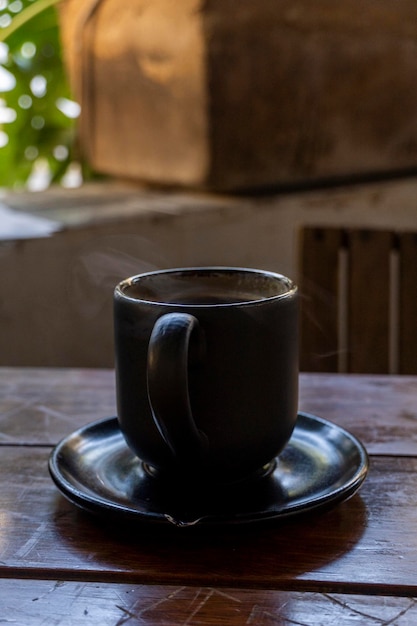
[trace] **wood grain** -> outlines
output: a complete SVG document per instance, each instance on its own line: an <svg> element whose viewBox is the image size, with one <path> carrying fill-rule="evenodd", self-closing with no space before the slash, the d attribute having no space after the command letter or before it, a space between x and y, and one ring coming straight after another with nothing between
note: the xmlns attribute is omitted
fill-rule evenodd
<svg viewBox="0 0 417 626"><path fill-rule="evenodd" d="M87 626L120 626L124 624L140 624L144 626L183 626L187 624L235 626L249 625L274 626L281 624L311 625L313 616L320 616L320 626L334 626L336 616L338 626L351 626L358 623L379 626L383 624L397 624L401 626L414 626L417 618L416 599L405 597L373 596L243 589L187 586L135 585L62 581L13 580L0 580L0 613L6 622L39 626L50 624L65 626L80 624Z"/></svg>
<svg viewBox="0 0 417 626"><path fill-rule="evenodd" d="M372 458L369 475L357 495L333 508L278 523L214 529L157 528L143 524L127 525L87 514L63 498L48 475L47 460L53 444L76 427L114 411L114 374L111 370L1 369L0 374L0 619L6 622L37 626L80 623L112 625L127 623L185 625L296 624L307 626L319 615L320 625L381 624L415 625L417 617L417 544L415 540L417 487L417 377L310 374L301 375L300 407L348 426L366 442Z"/></svg>
<svg viewBox="0 0 417 626"><path fill-rule="evenodd" d="M349 278L350 282L349 288L350 298L348 323L350 340L349 365L349 371L360 373L389 373L389 291L390 257L392 235L389 231L352 230L349 234L350 264Z"/></svg>
<svg viewBox="0 0 417 626"><path fill-rule="evenodd" d="M401 374L415 373L417 370L417 344L416 340L417 316L417 234L413 233L401 233L398 238L398 244L400 260L400 282L399 287L400 299L400 316L399 323L400 327L399 338L399 370Z"/></svg>
<svg viewBox="0 0 417 626"><path fill-rule="evenodd" d="M77 98L82 104L81 143L94 169L119 177L226 190L243 189L415 168L417 139L415 78L417 62L411 51L416 41L415 23L417 14L414 0L344 0L343 4L322 0L298 0L295 7L293 0L241 0L238 14L233 1L207 2L192 0L175 4L165 0L154 3L135 0L120 9L120 1L68 0L60 5L64 50Z"/></svg>
<svg viewBox="0 0 417 626"><path fill-rule="evenodd" d="M105 417L116 415L114 370L33 368L0 368L0 444L50 445L83 424Z"/></svg>
<svg viewBox="0 0 417 626"><path fill-rule="evenodd" d="M0 444L18 445L53 445L76 429L92 421L116 415L116 403L114 374L113 370L75 369L0 368ZM375 376L301 373L300 378L300 409L330 420L348 429L362 440L371 454L417 454L417 438L403 436L417 425L417 378L412 376Z"/></svg>
<svg viewBox="0 0 417 626"><path fill-rule="evenodd" d="M330 510L280 523L223 528L218 530L182 531L172 527L157 528L143 524L128 526L85 514L62 497L49 478L46 466L48 449L7 447L1 449L0 478L2 532L0 577L39 577L52 579L163 584L226 586L361 593L368 592L395 595L417 595L415 525L417 521L415 502L415 477L417 458L373 457L370 473L358 495Z"/></svg>
<svg viewBox="0 0 417 626"><path fill-rule="evenodd" d="M313 371L334 372L338 371L338 300L339 288L338 273L339 251L342 240L342 231L338 229L323 229L318 228L303 228L300 234L300 273L301 333L300 370L305 371Z"/></svg>

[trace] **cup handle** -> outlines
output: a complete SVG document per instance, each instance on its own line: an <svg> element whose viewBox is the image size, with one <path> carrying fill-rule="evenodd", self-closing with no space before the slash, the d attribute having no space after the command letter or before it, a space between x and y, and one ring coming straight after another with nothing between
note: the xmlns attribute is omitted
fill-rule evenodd
<svg viewBox="0 0 417 626"><path fill-rule="evenodd" d="M179 465L185 465L198 459L202 460L202 455L207 448L207 439L204 433L198 429L194 420L190 403L188 379L189 364L201 357L203 343L199 323L196 317L188 314L174 312L163 315L156 321L149 341L147 364L147 382L148 396L154 420L162 437L171 449Z"/></svg>

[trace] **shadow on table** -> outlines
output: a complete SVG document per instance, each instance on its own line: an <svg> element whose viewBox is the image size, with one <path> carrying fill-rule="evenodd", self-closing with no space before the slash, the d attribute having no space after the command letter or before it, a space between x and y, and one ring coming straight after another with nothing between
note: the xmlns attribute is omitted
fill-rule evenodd
<svg viewBox="0 0 417 626"><path fill-rule="evenodd" d="M337 561L352 551L366 529L367 511L361 495L356 495L332 508L296 516L283 520L251 524L179 528L168 525L155 525L143 523L122 523L113 518L96 517L75 507L59 497L55 521L56 529L63 543L76 559L78 571L82 570L85 577L116 582L181 584L186 583L211 585L272 586L277 583L290 587L295 578L302 577L306 573L322 569L332 563L332 580L337 580Z"/></svg>

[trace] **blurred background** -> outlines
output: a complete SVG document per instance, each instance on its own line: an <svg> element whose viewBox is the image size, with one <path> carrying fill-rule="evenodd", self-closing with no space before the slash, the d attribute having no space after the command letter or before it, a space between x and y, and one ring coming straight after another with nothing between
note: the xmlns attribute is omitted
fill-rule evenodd
<svg viewBox="0 0 417 626"><path fill-rule="evenodd" d="M165 267L220 265L255 267L285 273L299 284L302 296L301 363L303 370L417 373L417 106L417 3L413 0L261 0L221 1L167 0L0 0L0 365L113 367L112 291L115 284L128 275Z"/></svg>
<svg viewBox="0 0 417 626"><path fill-rule="evenodd" d="M87 173L81 165L75 141L75 123L80 113L80 106L73 98L63 66L57 11L53 0L0 0L0 188L38 190L46 189L51 183L58 183L66 187L79 186Z"/></svg>

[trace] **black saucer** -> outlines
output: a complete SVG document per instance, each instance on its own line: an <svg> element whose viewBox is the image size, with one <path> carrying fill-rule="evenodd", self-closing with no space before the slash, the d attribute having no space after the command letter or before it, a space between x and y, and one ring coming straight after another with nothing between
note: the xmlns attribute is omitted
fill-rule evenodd
<svg viewBox="0 0 417 626"><path fill-rule="evenodd" d="M192 490L169 486L148 475L141 463L127 447L116 418L104 419L79 429L61 441L52 451L49 461L49 471L56 485L71 502L91 512L124 519L160 523L170 523L180 526L244 523L286 517L311 511L343 500L350 496L359 488L366 476L368 468L368 457L364 446L351 434L336 425L321 418L300 412L291 440L276 461L276 466L269 474L251 483L243 483L239 486Z"/></svg>

